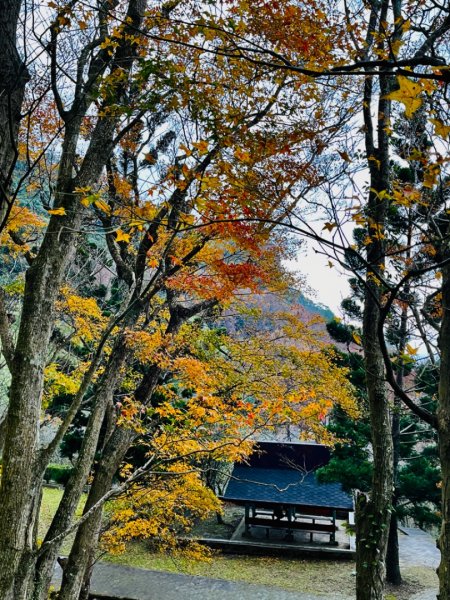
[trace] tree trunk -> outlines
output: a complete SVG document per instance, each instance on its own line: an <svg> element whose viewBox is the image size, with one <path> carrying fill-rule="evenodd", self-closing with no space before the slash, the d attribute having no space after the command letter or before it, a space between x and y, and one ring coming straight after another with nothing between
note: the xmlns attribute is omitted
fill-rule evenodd
<svg viewBox="0 0 450 600"><path fill-rule="evenodd" d="M365 343L368 395L370 403L370 413L372 432L373 460L373 477L370 498L361 494L358 499L356 510L356 550L357 556L356 567L357 573L356 582L357 600L381 600L383 596L385 573L385 560L388 537L393 480L392 475L392 446L391 425L389 417L389 408L386 395L382 357L378 351L376 340L370 336L369 328L366 324ZM370 311L366 310L368 318Z"/></svg>
<svg viewBox="0 0 450 600"><path fill-rule="evenodd" d="M398 521L396 512L398 499L398 474L400 458L400 420L401 400L397 397L394 398L394 408L392 416L393 463L393 468L394 490L392 500L392 510L388 541L386 561L386 580L393 585L400 585L402 582L399 557L398 526ZM398 369L396 377L397 384L403 388L404 370L403 357L407 341L407 332L408 310L406 303L402 309L401 316L399 336L398 357ZM408 237L408 248L411 244L411 227L410 225ZM405 295L409 294L410 290L410 286L405 286Z"/></svg>
<svg viewBox="0 0 450 600"><path fill-rule="evenodd" d="M399 558L398 526L398 522L396 510L398 501L397 494L397 488L398 470L400 455L400 400L396 398L394 404L394 408L392 416L393 463L393 471L394 489L392 497L392 511L389 531L386 561L386 581L394 585L400 585L402 581ZM397 378L397 382L402 385L403 374L400 372L404 369L399 363L399 376Z"/></svg>
<svg viewBox="0 0 450 600"><path fill-rule="evenodd" d="M100 534L103 510L101 506L79 527L64 573L59 600L83 599L86 594L89 586L91 572ZM127 452L138 435L134 430L120 427L116 427L102 450L102 455L95 472L84 511L96 504L110 489L115 475ZM136 398L145 405L149 404L161 372L160 368L155 364L143 378L135 394Z"/></svg>
<svg viewBox="0 0 450 600"><path fill-rule="evenodd" d="M443 314L439 339L441 354L438 408L437 412L442 480L442 520L439 544L441 559L438 570L439 582L439 600L450 600L450 268L447 264L442 270L443 278L442 294Z"/></svg>
<svg viewBox="0 0 450 600"><path fill-rule="evenodd" d="M29 529L33 527L31 516L35 487L32 483L37 476L42 476L45 468L41 463L39 449L39 424L44 371L47 361L47 349L54 324L55 306L61 284L65 279L74 257L85 210L74 192L75 187L90 185L97 181L111 150L110 141L114 132L114 121L98 125L97 134L93 133L93 137L78 178L72 179L71 157L65 159L65 154L73 147L72 135L65 139L65 149L61 162L68 171L59 175L57 204L64 205L66 212L64 217L52 217L39 252L27 272L21 320L11 373L11 381L3 460L3 469L0 492L0 555L2 562L2 569L0 573L0 597L4 600L13 599L14 580L23 551L31 551ZM96 136L102 137L102 143Z"/></svg>
<svg viewBox="0 0 450 600"><path fill-rule="evenodd" d="M31 532L33 528L32 510L37 489L36 479L39 469L39 422L44 369L47 361L47 349L53 326L54 307L61 282L73 255L76 237L71 231L79 229L79 219L70 219L77 224L62 231L60 227L50 227L43 244L43 251L35 260L27 274L22 317L13 363L3 459L3 469L0 492L0 554L2 561L0 576L0 597L4 600L13 599L14 582L23 551L33 552Z"/></svg>
<svg viewBox="0 0 450 600"><path fill-rule="evenodd" d="M0 558L2 566L0 573L0 599L5 600L23 600L14 594L15 580L23 552L32 552L30 531L33 531L32 510L36 488L33 483L36 477L42 478L45 467L41 460L39 449L39 424L44 371L47 361L47 350L55 319L55 305L61 285L66 278L76 250L86 208L81 205L75 188L90 187L97 182L114 147L117 119L99 118L92 133L90 143L78 173L74 176L73 165L76 155L76 147L83 115L77 113L66 128L58 176L55 206L65 208L65 216L52 216L39 252L27 272L21 319L11 372L11 381L0 493ZM142 0L136 0L140 7Z"/></svg>
<svg viewBox="0 0 450 600"><path fill-rule="evenodd" d="M364 363L366 374L373 457L373 473L370 497L360 494L357 500L356 515L356 592L357 600L382 600L386 568L385 563L390 522L391 505L393 489L393 455L392 428L385 379L384 361L379 337L382 332L383 277L385 260L384 237L386 202L383 195L389 190L390 173L388 136L390 113L390 105L385 96L389 90L389 78L380 78L380 96L378 100L376 143L371 111L373 98L372 80L368 77L365 82L363 111L365 126L365 139L370 175L370 191L366 209L368 237L367 253L366 288L364 305L363 332ZM386 20L388 2L377 4L380 8L379 21Z"/></svg>
<svg viewBox="0 0 450 600"><path fill-rule="evenodd" d="M386 581L394 585L401 585L402 581L399 558L398 526L398 521L396 513L396 500L393 503L389 532L386 560Z"/></svg>
<svg viewBox="0 0 450 600"><path fill-rule="evenodd" d="M22 3L22 0L0 0L0 54L1 58L0 65L0 231L2 230L10 207L10 202L8 196L8 189L10 185L13 170L17 157L17 152L16 148L18 131L21 119L21 110L26 84L29 78L26 66L21 59L17 49L17 26Z"/></svg>
<svg viewBox="0 0 450 600"><path fill-rule="evenodd" d="M98 507L78 529L76 536L63 576L59 600L72 600L77 599L84 594L89 586L90 574L100 534L102 519L103 507ZM89 492L84 511L88 511L94 505L110 490L114 477L129 448L137 434L133 430L121 429L116 429L105 447L102 458L99 463Z"/></svg>
<svg viewBox="0 0 450 600"><path fill-rule="evenodd" d="M54 565L60 549L63 539L56 543L50 541L63 533L70 526L92 467L99 440L100 432L107 406L112 400L114 391L119 381L124 375L122 368L126 360L127 352L123 339L119 338L116 343L97 394L95 400L95 404L87 426L79 456L74 472L67 484L62 498L43 543L51 543L48 550L40 556L36 564L35 585L33 596L33 600L46 600L53 573Z"/></svg>

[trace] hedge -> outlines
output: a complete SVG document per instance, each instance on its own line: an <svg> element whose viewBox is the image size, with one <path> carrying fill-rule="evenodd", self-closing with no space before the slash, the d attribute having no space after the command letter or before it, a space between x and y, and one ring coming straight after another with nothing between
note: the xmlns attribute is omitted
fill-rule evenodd
<svg viewBox="0 0 450 600"><path fill-rule="evenodd" d="M73 467L72 466L56 464L49 464L45 471L44 478L45 482L53 481L56 483L63 485L66 485L73 471Z"/></svg>

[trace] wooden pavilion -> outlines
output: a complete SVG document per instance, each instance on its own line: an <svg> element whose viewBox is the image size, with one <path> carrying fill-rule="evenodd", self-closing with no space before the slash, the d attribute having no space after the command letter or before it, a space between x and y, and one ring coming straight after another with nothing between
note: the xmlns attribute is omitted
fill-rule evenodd
<svg viewBox="0 0 450 600"><path fill-rule="evenodd" d="M245 507L245 523L244 536L251 536L251 529L255 527L265 527L267 538L271 529L285 529L287 540L292 540L295 531L308 532L312 543L314 534L328 535L330 544L335 546L336 519L349 519L354 507L352 496L343 491L340 483L318 483L315 472L318 468L327 464L330 458L329 449L323 445L311 443L293 443L259 442L255 453L251 456L247 464L235 464L222 499Z"/></svg>

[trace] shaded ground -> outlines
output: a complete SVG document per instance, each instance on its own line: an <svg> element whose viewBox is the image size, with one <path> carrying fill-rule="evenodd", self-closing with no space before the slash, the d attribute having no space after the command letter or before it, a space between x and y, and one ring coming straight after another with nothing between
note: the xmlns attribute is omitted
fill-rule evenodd
<svg viewBox="0 0 450 600"><path fill-rule="evenodd" d="M117 563L164 571L168 571L180 574L201 576L203 578L220 579L250 584L251 583L269 587L269 593L272 587L291 592L309 594L313 596L330 597L329 593L334 590L332 598L338 600L350 600L353 596L355 582L353 574L354 566L351 561L307 560L265 557L226 555L216 555L210 563L189 562L182 559L175 560L161 554L151 554L143 544L134 544L123 556L107 558Z"/></svg>
<svg viewBox="0 0 450 600"><path fill-rule="evenodd" d="M335 549L337 548L346 549L350 549L350 544L349 535L346 533L341 521L337 521L336 525L338 528L335 535L336 542L336 546L330 545L330 534L313 533L313 541L309 532L297 531L292 532L292 541L288 543L290 547L300 546L305 547L309 546ZM269 530L269 535L267 535L267 530L263 527L250 527L250 535L245 533L245 527L244 518L242 518L231 537L232 540L239 541L246 539L250 540L256 543L266 544L267 543L287 546L286 528L275 529L275 528Z"/></svg>
<svg viewBox="0 0 450 600"><path fill-rule="evenodd" d="M221 579L240 583L240 587L223 588L237 594L235 598L259 597L276 600L302 598L299 590L309 598L318 598L330 600L353 600L355 580L354 566L352 562L321 560L306 560L242 556L216 556L211 564L192 563L182 560L175 560L163 555L150 553L144 543L132 545L126 555L110 558L116 562L151 569L201 576L192 580L202 587L204 600L220 600L229 598L214 582ZM387 588L386 600L436 600L437 580L435 569L439 561L439 553L435 545L435 540L428 534L417 529L406 529L409 535L401 534L399 540L403 575L405 583L398 588ZM256 583L264 589L257 591L267 595L261 596L241 596L247 584ZM280 590L291 593L287 596L280 596ZM211 594L206 590L212 580ZM177 580L179 585L190 580ZM184 600L184 592L180 588L181 596ZM249 588L249 595L256 591Z"/></svg>
<svg viewBox="0 0 450 600"><path fill-rule="evenodd" d="M403 527L399 532L400 562L404 584L399 588L387 587L391 597L387 596L387 600L436 600L438 585L438 579L435 571L440 562L440 554L437 548L435 539L429 534L419 529Z"/></svg>
<svg viewBox="0 0 450 600"><path fill-rule="evenodd" d="M91 589L93 594L97 593L104 596L113 595L131 600L266 600L322 600L319 596L300 593L291 593L281 589L192 576L143 570L104 563L100 563L95 567Z"/></svg>
<svg viewBox="0 0 450 600"><path fill-rule="evenodd" d="M224 523L219 523L216 516L212 515L205 520L198 523L192 530L190 534L193 537L214 538L231 539L233 533L237 527L243 516L243 511L242 507L227 503L224 502L222 519Z"/></svg>

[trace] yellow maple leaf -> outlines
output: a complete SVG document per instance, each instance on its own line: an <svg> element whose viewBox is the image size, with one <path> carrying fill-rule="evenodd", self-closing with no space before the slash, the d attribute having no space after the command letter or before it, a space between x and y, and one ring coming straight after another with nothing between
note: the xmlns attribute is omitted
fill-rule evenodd
<svg viewBox="0 0 450 600"><path fill-rule="evenodd" d="M423 183L423 187L432 188L437 184L441 170L440 164L431 163L433 164L428 165L424 172Z"/></svg>
<svg viewBox="0 0 450 600"><path fill-rule="evenodd" d="M180 151L181 149L184 153L185 151L186 156L190 156L192 155L192 151L185 145L184 144L180 144Z"/></svg>
<svg viewBox="0 0 450 600"><path fill-rule="evenodd" d="M449 136L450 132L450 126L446 125L445 125L438 119L436 119L433 118L428 120L434 125L435 134L445 139Z"/></svg>
<svg viewBox="0 0 450 600"><path fill-rule="evenodd" d="M384 98L394 100L401 102L405 107L405 114L407 118L411 118L414 113L419 109L422 104L423 100L419 97L422 91L422 87L420 83L415 82L408 78L403 76L398 76L397 80L400 88L392 92Z"/></svg>
<svg viewBox="0 0 450 600"><path fill-rule="evenodd" d="M208 151L208 142L206 141L200 141L198 142L194 142L192 145L198 150L200 154L206 154Z"/></svg>
<svg viewBox="0 0 450 600"><path fill-rule="evenodd" d="M59 208L48 210L47 212L51 215L63 216L66 215L66 212L64 207L59 207Z"/></svg>
<svg viewBox="0 0 450 600"><path fill-rule="evenodd" d="M130 234L128 233L126 233L120 229L119 228L116 232L116 242L121 242L129 243L130 241Z"/></svg>
<svg viewBox="0 0 450 600"><path fill-rule="evenodd" d="M358 212L359 213L356 213L351 217L354 222L359 225L365 225L366 223L366 219L362 213Z"/></svg>
<svg viewBox="0 0 450 600"><path fill-rule="evenodd" d="M145 224L145 221L137 219L136 220L132 220L127 224L131 227L136 227L139 231L143 231L143 228Z"/></svg>
<svg viewBox="0 0 450 600"><path fill-rule="evenodd" d="M406 349L409 355L416 355L418 351L418 348L415 348L408 343L407 345L406 343Z"/></svg>
<svg viewBox="0 0 450 600"><path fill-rule="evenodd" d="M247 163L251 161L251 156L249 152L240 149L236 149L234 153L234 155L238 160L242 162Z"/></svg>
<svg viewBox="0 0 450 600"><path fill-rule="evenodd" d="M98 209L107 214L109 214L111 213L111 209L109 205L104 201L101 199L97 199L93 201L95 205Z"/></svg>
<svg viewBox="0 0 450 600"><path fill-rule="evenodd" d="M361 345L362 343L361 338L358 333L357 333L354 331L353 330L352 335L353 340L356 344Z"/></svg>

